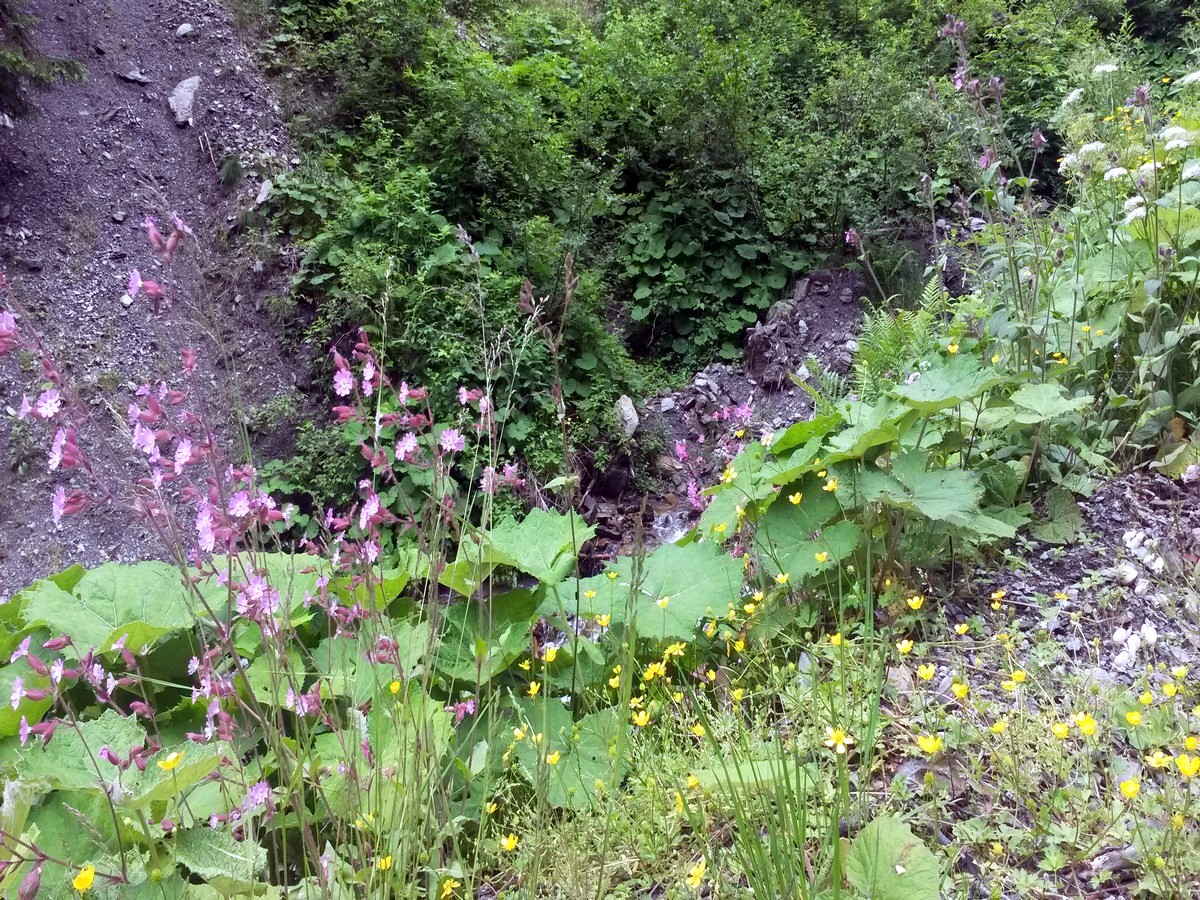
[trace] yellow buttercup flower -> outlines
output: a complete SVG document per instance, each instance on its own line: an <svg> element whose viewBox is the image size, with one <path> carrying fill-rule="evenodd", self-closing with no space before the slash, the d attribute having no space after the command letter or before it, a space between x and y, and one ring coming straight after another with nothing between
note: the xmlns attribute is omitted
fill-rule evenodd
<svg viewBox="0 0 1200 900"><path fill-rule="evenodd" d="M519 837L514 833L510 833L499 840L500 849L506 852L512 852L517 848L519 841Z"/></svg>
<svg viewBox="0 0 1200 900"><path fill-rule="evenodd" d="M82 867L78 874L72 880L72 885L75 890L81 893L91 889L94 882L95 872L95 867L91 863Z"/></svg>
<svg viewBox="0 0 1200 900"><path fill-rule="evenodd" d="M718 534L723 534L727 529L727 522L722 522L715 526L714 527L714 531Z"/></svg>
<svg viewBox="0 0 1200 900"><path fill-rule="evenodd" d="M1001 360L1001 356L998 354L994 354L991 358L991 362L994 364L998 364Z"/></svg>
<svg viewBox="0 0 1200 900"><path fill-rule="evenodd" d="M561 757L561 752L556 750L548 754L546 758L547 764L552 766L557 764Z"/></svg>
<svg viewBox="0 0 1200 900"><path fill-rule="evenodd" d="M687 788L693 790L699 787L701 782L696 775L693 774L688 776L686 783Z"/></svg>
<svg viewBox="0 0 1200 900"><path fill-rule="evenodd" d="M1200 756L1193 756L1185 753L1175 757L1175 762L1178 769L1185 778L1190 779L1196 776L1200 771Z"/></svg>
<svg viewBox="0 0 1200 900"><path fill-rule="evenodd" d="M1131 800L1137 797L1140 790L1140 782L1135 779L1126 779L1121 782L1119 786L1120 791L1126 798Z"/></svg>
<svg viewBox="0 0 1200 900"><path fill-rule="evenodd" d="M966 634L970 627L968 623L960 623L955 625L955 630L957 634L962 635Z"/></svg>
<svg viewBox="0 0 1200 900"><path fill-rule="evenodd" d="M1025 682L1027 676L1024 670L1016 670L1010 675L1013 681L1019 684Z"/></svg>
<svg viewBox="0 0 1200 900"><path fill-rule="evenodd" d="M932 755L939 751L943 746L943 742L940 736L925 734L917 736L917 742L920 749L928 755Z"/></svg>
<svg viewBox="0 0 1200 900"><path fill-rule="evenodd" d="M1169 698L1175 697L1178 692L1178 686L1173 682L1167 682L1162 687L1163 693Z"/></svg>
<svg viewBox="0 0 1200 900"><path fill-rule="evenodd" d="M1006 691L1014 691L1017 686L1016 682L1010 679L1000 681L1001 687Z"/></svg>
<svg viewBox="0 0 1200 900"><path fill-rule="evenodd" d="M393 863L393 858L391 855L387 855L376 860L376 866L379 870L384 871L391 870Z"/></svg>
<svg viewBox="0 0 1200 900"><path fill-rule="evenodd" d="M822 489L827 492L835 492L838 487L838 480L835 476L827 480Z"/></svg>
<svg viewBox="0 0 1200 900"><path fill-rule="evenodd" d="M1188 667L1181 665L1174 667L1171 671L1173 676L1177 679L1181 679L1185 678L1188 672Z"/></svg>
<svg viewBox="0 0 1200 900"><path fill-rule="evenodd" d="M494 802L488 802L485 806L485 810L486 814L490 816L495 814L499 808L498 803Z"/></svg>
<svg viewBox="0 0 1200 900"><path fill-rule="evenodd" d="M918 667L917 672L918 676L923 680L928 681L932 679L936 673L936 668L934 665L927 663L923 663Z"/></svg>
<svg viewBox="0 0 1200 900"><path fill-rule="evenodd" d="M1139 695L1138 699L1141 704L1147 706L1152 705L1154 701L1154 695L1148 690Z"/></svg>
<svg viewBox="0 0 1200 900"><path fill-rule="evenodd" d="M957 682L951 685L951 690L955 697L960 700L964 699L969 692L969 686L963 682Z"/></svg>
<svg viewBox="0 0 1200 900"><path fill-rule="evenodd" d="M731 698L735 703L739 703L743 700L744 694L744 689L739 687L731 690Z"/></svg>
<svg viewBox="0 0 1200 900"><path fill-rule="evenodd" d="M695 723L690 729L693 735L697 737L703 737L706 733L705 727L700 723Z"/></svg>
<svg viewBox="0 0 1200 900"><path fill-rule="evenodd" d="M166 771L172 770L178 766L184 756L184 752L180 751L174 751L162 760L157 761L157 765L161 770Z"/></svg>
<svg viewBox="0 0 1200 900"><path fill-rule="evenodd" d="M950 354L957 354L960 346L956 343L952 343L948 345L947 349Z"/></svg>
<svg viewBox="0 0 1200 900"><path fill-rule="evenodd" d="M702 857L690 870L688 875L685 880L688 887L695 889L700 887L703 881L706 871L706 859Z"/></svg>
<svg viewBox="0 0 1200 900"><path fill-rule="evenodd" d="M724 469L720 479L722 483L727 485L732 483L737 478L737 472L732 466Z"/></svg>
<svg viewBox="0 0 1200 900"><path fill-rule="evenodd" d="M839 632L834 634L829 637L829 641L833 646L838 647L842 646L843 642L843 635Z"/></svg>
<svg viewBox="0 0 1200 900"><path fill-rule="evenodd" d="M389 685L390 692L394 695L400 691L401 687L401 682L397 680L393 680Z"/></svg>
<svg viewBox="0 0 1200 900"><path fill-rule="evenodd" d="M1131 710L1125 714L1125 718L1128 724L1134 727L1138 726L1142 723L1143 719L1142 713L1136 710Z"/></svg>
<svg viewBox="0 0 1200 900"><path fill-rule="evenodd" d="M607 577L611 580L616 580L618 577L618 573L615 571L611 571L607 573Z"/></svg>
<svg viewBox="0 0 1200 900"><path fill-rule="evenodd" d="M1156 750L1147 756L1146 760L1147 764L1153 768L1162 769L1170 765L1172 760L1170 756L1161 750Z"/></svg>
<svg viewBox="0 0 1200 900"><path fill-rule="evenodd" d="M595 599L597 593L593 590L589 589L584 592L584 597L589 600Z"/></svg>
<svg viewBox="0 0 1200 900"><path fill-rule="evenodd" d="M900 654L905 655L911 652L914 646L914 642L910 639L904 639L897 642L896 647Z"/></svg>
<svg viewBox="0 0 1200 900"><path fill-rule="evenodd" d="M824 478L828 475L826 470L821 470L816 473L818 478ZM814 465L815 463L818 461L814 461Z"/></svg>
<svg viewBox="0 0 1200 900"><path fill-rule="evenodd" d="M1074 722L1080 730L1085 736L1092 736L1095 732L1098 723L1090 713L1077 713L1074 717Z"/></svg>
<svg viewBox="0 0 1200 900"><path fill-rule="evenodd" d="M606 613L595 616L595 621L598 626L603 628L609 626L611 622L611 614Z"/></svg>
<svg viewBox="0 0 1200 900"><path fill-rule="evenodd" d="M790 577L789 573L785 572L780 572L782 573L777 574L774 579L776 583L782 586L787 584Z"/></svg>
<svg viewBox="0 0 1200 900"><path fill-rule="evenodd" d="M821 551L823 552L815 552L814 557L815 561L819 564L823 564L827 561L828 557L828 552Z"/></svg>
<svg viewBox="0 0 1200 900"><path fill-rule="evenodd" d="M671 597L667 596L664 596L659 598L656 602L660 609L665 609L669 603Z"/></svg>
<svg viewBox="0 0 1200 900"><path fill-rule="evenodd" d="M449 900L454 894L457 888L461 886L460 882L452 878L447 878L443 883L439 896L440 900Z"/></svg>
<svg viewBox="0 0 1200 900"><path fill-rule="evenodd" d="M547 646L543 653L543 661L546 663L552 663L556 658L558 650L556 646Z"/></svg>
<svg viewBox="0 0 1200 900"><path fill-rule="evenodd" d="M1051 730L1054 736L1061 740L1065 740L1069 735L1070 731L1070 727L1068 724L1060 722L1056 722L1051 725Z"/></svg>
<svg viewBox="0 0 1200 900"><path fill-rule="evenodd" d="M849 747L854 745L855 741L843 728L827 727L827 738L824 742L825 746L834 750L837 755L844 755Z"/></svg>
<svg viewBox="0 0 1200 900"><path fill-rule="evenodd" d="M753 615L757 608L756 604L752 603L746 603L743 607L743 611L748 615Z"/></svg>
<svg viewBox="0 0 1200 900"><path fill-rule="evenodd" d="M803 492L796 492L788 496L789 501L794 505L799 505L803 498Z"/></svg>
<svg viewBox="0 0 1200 900"><path fill-rule="evenodd" d="M999 719L990 726L990 732L997 734L1002 734L1006 729L1008 724L1005 719Z"/></svg>
<svg viewBox="0 0 1200 900"><path fill-rule="evenodd" d="M636 712L632 715L632 721L634 725L640 728L646 727L649 723L650 719L650 713L646 710L643 709Z"/></svg>
<svg viewBox="0 0 1200 900"><path fill-rule="evenodd" d="M536 697L540 691L542 683L535 681L529 684L527 692L530 697Z"/></svg>
<svg viewBox="0 0 1200 900"><path fill-rule="evenodd" d="M1188 735L1184 741L1185 748L1190 751L1195 751L1200 745L1200 740L1194 735Z"/></svg>
<svg viewBox="0 0 1200 900"><path fill-rule="evenodd" d="M686 642L673 642L664 650L663 659L665 660L675 656L683 656L686 652Z"/></svg>
<svg viewBox="0 0 1200 900"><path fill-rule="evenodd" d="M917 611L921 609L926 598L922 595L918 594L908 599L907 604L911 610Z"/></svg>

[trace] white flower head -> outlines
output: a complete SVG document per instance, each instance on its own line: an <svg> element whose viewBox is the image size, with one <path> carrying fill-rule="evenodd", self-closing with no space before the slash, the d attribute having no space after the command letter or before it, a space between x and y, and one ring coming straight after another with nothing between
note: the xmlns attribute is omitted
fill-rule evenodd
<svg viewBox="0 0 1200 900"><path fill-rule="evenodd" d="M1196 180L1200 180L1200 160L1196 160L1190 162L1184 166L1181 175L1181 180L1185 181Z"/></svg>
<svg viewBox="0 0 1200 900"><path fill-rule="evenodd" d="M1109 169L1104 173L1103 177L1106 182L1115 180L1123 177L1129 174L1127 169L1123 167L1118 166Z"/></svg>
<svg viewBox="0 0 1200 900"><path fill-rule="evenodd" d="M1064 106L1072 105L1080 99L1084 93L1084 89L1080 87L1081 88L1076 88L1066 95L1061 105Z"/></svg>
<svg viewBox="0 0 1200 900"><path fill-rule="evenodd" d="M1107 145L1101 141L1094 141L1085 144L1079 148L1078 155L1081 157L1100 153L1106 149Z"/></svg>
<svg viewBox="0 0 1200 900"><path fill-rule="evenodd" d="M1125 200L1123 206L1125 212L1128 213L1130 212L1135 208L1145 204L1145 198L1140 195L1134 195Z"/></svg>
<svg viewBox="0 0 1200 900"><path fill-rule="evenodd" d="M1148 178L1153 176L1159 166L1157 162L1153 160L1143 164L1136 170L1136 174L1140 177Z"/></svg>
<svg viewBox="0 0 1200 900"><path fill-rule="evenodd" d="M1077 164L1077 157L1074 153L1069 153L1060 159L1059 172L1064 174L1071 168Z"/></svg>
<svg viewBox="0 0 1200 900"><path fill-rule="evenodd" d="M1159 132L1158 137L1160 140L1167 141L1174 138L1183 137L1188 135L1188 129L1175 125L1165 127Z"/></svg>
<svg viewBox="0 0 1200 900"><path fill-rule="evenodd" d="M1092 71L1093 75L1110 74L1118 71L1118 66L1108 63L1103 63L1095 66Z"/></svg>
<svg viewBox="0 0 1200 900"><path fill-rule="evenodd" d="M1176 81L1176 85L1188 85L1200 83L1200 70L1196 70L1183 76Z"/></svg>
<svg viewBox="0 0 1200 900"><path fill-rule="evenodd" d="M1176 150L1181 150L1190 147L1192 142L1188 136L1171 138L1164 146L1165 151L1170 152Z"/></svg>
<svg viewBox="0 0 1200 900"><path fill-rule="evenodd" d="M1138 206L1129 212L1123 221L1123 224L1129 225L1138 220L1145 218L1147 214L1146 206Z"/></svg>

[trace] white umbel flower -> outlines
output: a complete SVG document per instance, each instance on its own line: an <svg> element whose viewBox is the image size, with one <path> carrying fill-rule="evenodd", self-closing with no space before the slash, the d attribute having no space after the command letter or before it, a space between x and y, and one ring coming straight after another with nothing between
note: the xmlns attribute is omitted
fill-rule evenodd
<svg viewBox="0 0 1200 900"><path fill-rule="evenodd" d="M1123 167L1118 166L1109 169L1104 173L1103 177L1106 182L1115 180L1123 177L1129 174L1127 169Z"/></svg>
<svg viewBox="0 0 1200 900"><path fill-rule="evenodd" d="M1092 71L1093 75L1110 74L1118 71L1118 66L1108 63L1095 65Z"/></svg>

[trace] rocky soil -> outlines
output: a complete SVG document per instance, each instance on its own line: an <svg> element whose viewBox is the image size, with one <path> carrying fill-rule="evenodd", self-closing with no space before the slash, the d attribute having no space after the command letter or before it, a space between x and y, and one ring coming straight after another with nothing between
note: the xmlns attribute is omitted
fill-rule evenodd
<svg viewBox="0 0 1200 900"><path fill-rule="evenodd" d="M798 280L791 295L774 304L764 321L749 329L745 336L745 355L741 365L713 364L696 374L687 387L648 400L637 409L632 403L618 405L618 416L638 452L619 454L583 500L583 513L598 526L597 559L615 552L628 553L638 539L650 546L680 537L700 513L688 500L689 484L695 491L713 483L726 462L736 454L738 428L753 436L811 417L813 399L796 381L810 382L817 367L844 374L857 347L854 338L863 314L860 300L866 293L866 284L858 274L847 270L820 270ZM634 484L654 484L652 498L644 504ZM650 459L650 471L636 471L634 458Z"/></svg>
<svg viewBox="0 0 1200 900"><path fill-rule="evenodd" d="M227 8L215 0L143 0L139 4L92 0L33 0L25 5L41 20L35 34L44 51L86 63L87 80L35 93L36 116L0 131L0 265L9 289L0 302L19 312L23 331L37 335L92 414L79 439L97 462L100 477L118 485L142 475L115 421L139 384L178 379L181 347L198 350L204 407L221 437L234 446L244 417L281 405L302 368L282 353L283 339L262 308L266 299L284 287L262 262L272 256L253 213L271 174L293 162L278 104L238 34ZM29 355L8 354L0 367L0 598L40 576L76 562L87 564L162 555L149 530L118 502L53 526L50 516L52 490L67 479L46 470L50 434L14 417L24 395L41 391L40 374ZM194 230L168 273L150 248L142 220L156 215L165 233L175 212ZM155 316L145 293L130 299L125 289L131 269L169 285L178 301Z"/></svg>

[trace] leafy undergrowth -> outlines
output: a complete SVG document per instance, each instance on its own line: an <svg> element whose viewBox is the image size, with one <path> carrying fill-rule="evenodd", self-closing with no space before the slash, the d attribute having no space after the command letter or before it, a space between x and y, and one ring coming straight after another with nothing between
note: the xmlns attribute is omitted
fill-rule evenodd
<svg viewBox="0 0 1200 900"><path fill-rule="evenodd" d="M88 454L89 410L17 316L0 313L0 352L26 352L45 378L20 413L46 432L51 470L61 470L54 519L124 500L159 531L172 561L69 570L31 586L0 608L0 774L1 887L16 896L192 897L741 896L771 897L1192 896L1200 859L1193 801L1200 789L1196 674L1161 650L1196 637L1187 618L1162 637L1147 618L1063 642L1051 620L1107 622L1113 580L1150 610L1195 610L1195 548L1131 528L1103 566L1030 587L1021 572L1082 545L1078 495L1103 502L1102 479L1135 464L1157 469L1173 528L1191 522L1200 465L1196 439L1200 165L1195 71L1161 102L1149 85L1122 88L1106 63L1063 109L1080 146L1062 161L1073 205L1042 210L1027 176L1008 176L993 137L1002 99L971 78L961 22L944 32L964 56L955 83L977 110L981 148L977 219L958 236L978 289L953 301L934 272L924 306L882 351L886 312L860 348L853 397L830 384L812 420L753 434L740 420L718 445L729 450L695 527L678 542L580 570L593 529L574 512L571 477L539 486L540 508L515 516L508 492L528 487L508 448L493 385L459 386L455 419L436 422L428 391L397 378L364 331L335 368L336 417L372 470L347 508L309 512L302 544L286 544L299 512L262 492L253 466L229 463L197 408L201 362L186 349L178 378L138 390L127 408L130 444L147 462L147 478L126 488L97 484ZM556 354L563 335L540 318L527 288L520 307ZM158 252L188 245L180 226Z"/></svg>

